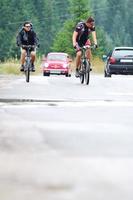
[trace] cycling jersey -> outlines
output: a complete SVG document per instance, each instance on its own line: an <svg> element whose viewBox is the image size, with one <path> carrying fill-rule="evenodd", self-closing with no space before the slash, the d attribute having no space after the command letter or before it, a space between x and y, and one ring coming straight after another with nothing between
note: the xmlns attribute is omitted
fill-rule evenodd
<svg viewBox="0 0 133 200"><path fill-rule="evenodd" d="M84 46L86 43L88 39L88 37L92 31L95 31L95 26L92 27L94 28L88 28L86 24L83 22L79 22L76 26L75 31L78 32L78 35L76 40L80 47Z"/></svg>

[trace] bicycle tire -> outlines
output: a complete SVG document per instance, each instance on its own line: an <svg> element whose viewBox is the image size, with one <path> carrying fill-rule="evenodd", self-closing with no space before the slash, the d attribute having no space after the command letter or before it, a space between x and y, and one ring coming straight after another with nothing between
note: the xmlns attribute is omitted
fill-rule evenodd
<svg viewBox="0 0 133 200"><path fill-rule="evenodd" d="M90 80L90 64L87 59L85 62L85 81L86 85L88 85Z"/></svg>
<svg viewBox="0 0 133 200"><path fill-rule="evenodd" d="M30 71L29 66L25 72L26 78L26 82L29 82L30 80Z"/></svg>
<svg viewBox="0 0 133 200"><path fill-rule="evenodd" d="M31 66L30 59L27 59L26 61L25 70L26 82L29 82L30 80L30 68Z"/></svg>
<svg viewBox="0 0 133 200"><path fill-rule="evenodd" d="M84 73L80 74L80 83L83 84L84 82ZM79 68L82 69L82 66Z"/></svg>

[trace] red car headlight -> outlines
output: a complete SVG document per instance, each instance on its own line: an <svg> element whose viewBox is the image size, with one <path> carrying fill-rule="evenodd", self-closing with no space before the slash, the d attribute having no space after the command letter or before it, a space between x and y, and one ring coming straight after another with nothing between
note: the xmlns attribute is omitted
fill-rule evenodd
<svg viewBox="0 0 133 200"><path fill-rule="evenodd" d="M68 64L63 64L64 69L65 68L68 68Z"/></svg>
<svg viewBox="0 0 133 200"><path fill-rule="evenodd" d="M46 68L50 65L48 63L44 63L43 67L44 66Z"/></svg>

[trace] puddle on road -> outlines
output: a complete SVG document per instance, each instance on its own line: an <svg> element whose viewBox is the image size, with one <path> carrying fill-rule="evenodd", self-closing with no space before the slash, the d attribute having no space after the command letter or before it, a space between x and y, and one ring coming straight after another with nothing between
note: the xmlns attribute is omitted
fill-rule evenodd
<svg viewBox="0 0 133 200"><path fill-rule="evenodd" d="M5 106L5 104L8 105L6 104L11 105L25 105L23 104L30 105L34 105L38 104L37 105L41 104L41 105L45 104L45 105L47 104L49 106L55 106L59 105L57 103L65 101L63 100L46 100L32 99L5 99L7 98L3 99L5 98L1 99L0 97L0 103L4 104Z"/></svg>
<svg viewBox="0 0 133 200"><path fill-rule="evenodd" d="M109 106L122 107L120 106L129 107L133 107L133 101L128 100L126 101L122 101L107 99L102 99L98 100L94 99L23 99L14 99L0 98L0 106L40 106L38 105L43 106L55 107L58 106L80 106L95 106L93 107L102 106Z"/></svg>
<svg viewBox="0 0 133 200"><path fill-rule="evenodd" d="M50 191L62 191L71 190L72 189L72 185L67 185L64 184L60 185L47 185L45 188L45 190Z"/></svg>

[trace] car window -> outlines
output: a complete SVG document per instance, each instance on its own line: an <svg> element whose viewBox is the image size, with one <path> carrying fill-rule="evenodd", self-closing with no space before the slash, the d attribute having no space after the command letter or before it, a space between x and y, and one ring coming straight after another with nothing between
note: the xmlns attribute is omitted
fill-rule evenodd
<svg viewBox="0 0 133 200"><path fill-rule="evenodd" d="M119 56L124 57L128 57L132 56L133 58L133 49L117 49L113 52L113 56L117 57L121 57Z"/></svg>
<svg viewBox="0 0 133 200"><path fill-rule="evenodd" d="M61 61L66 61L67 57L66 55L62 55L54 54L49 54L47 58L48 60L52 61L56 60Z"/></svg>

